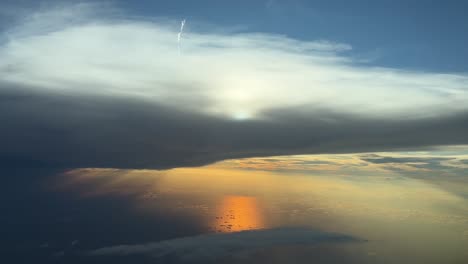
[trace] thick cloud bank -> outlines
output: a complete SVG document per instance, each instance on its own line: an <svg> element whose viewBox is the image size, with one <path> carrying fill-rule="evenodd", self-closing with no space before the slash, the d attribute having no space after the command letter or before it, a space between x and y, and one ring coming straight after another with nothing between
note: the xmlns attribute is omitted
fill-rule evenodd
<svg viewBox="0 0 468 264"><path fill-rule="evenodd" d="M237 121L185 111L141 100L103 96L97 97L60 95L55 93L39 94L30 89L12 86L8 90L4 84L0 84L0 120L2 127L0 134L2 166L65 167L167 168L181 166L201 165L228 158L307 153L336 153L392 150L452 144L468 144L468 114L454 114L443 117L402 120L370 118L320 109L305 113L296 109L278 109L263 113L266 119Z"/></svg>
<svg viewBox="0 0 468 264"><path fill-rule="evenodd" d="M254 33L226 33L219 29L208 30L188 20L179 47L177 38L179 22L132 19L112 9L102 13L102 6L85 4L35 13L2 34L0 40L0 122L0 165L23 166L162 168L203 164L227 158L286 154L379 151L428 147L437 145L468 144L468 76L460 74L440 74L381 68L359 64L345 55L352 50L349 45L323 41L300 41L277 35Z"/></svg>

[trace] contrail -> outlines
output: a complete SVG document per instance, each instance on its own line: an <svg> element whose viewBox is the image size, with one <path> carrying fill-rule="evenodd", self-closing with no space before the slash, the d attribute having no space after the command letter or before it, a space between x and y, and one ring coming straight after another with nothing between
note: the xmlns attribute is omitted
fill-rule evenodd
<svg viewBox="0 0 468 264"><path fill-rule="evenodd" d="M183 19L181 22L180 30L177 36L178 48L179 54L180 56L180 43L181 37L186 21L186 19Z"/></svg>

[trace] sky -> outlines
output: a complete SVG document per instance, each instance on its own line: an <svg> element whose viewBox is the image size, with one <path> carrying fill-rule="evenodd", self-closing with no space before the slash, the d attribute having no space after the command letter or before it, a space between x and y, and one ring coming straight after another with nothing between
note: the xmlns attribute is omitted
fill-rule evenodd
<svg viewBox="0 0 468 264"><path fill-rule="evenodd" d="M5 1L0 2L0 169L3 183L1 204L5 217L0 218L1 232L8 239L1 245L15 261L28 263L28 256L65 263L111 260L172 263L219 261L266 263L295 256L298 263L319 253L300 248L323 247L331 253L322 261L355 261L349 263L379 263L370 256L382 256L378 261L406 262L413 257L421 261L461 263L468 258L455 247L424 256L422 243L427 240L431 249L440 246L433 240L440 234L447 245L466 245L468 194L468 48L466 4L462 1L431 1L409 3L405 1L193 1ZM413 256L397 245L407 229L414 233ZM390 214L393 228L397 237L384 230ZM376 227L367 233L358 226L365 221ZM385 240L396 254L388 253L380 242ZM432 221L417 228L421 216ZM277 259L270 249L281 248ZM220 220L221 214L229 214L229 221ZM317 200L302 200L309 195L316 195ZM374 210L380 214L368 214L363 208ZM350 220L348 224L339 221L340 216ZM186 186L200 186L196 192ZM414 196L408 190L419 190Z"/></svg>

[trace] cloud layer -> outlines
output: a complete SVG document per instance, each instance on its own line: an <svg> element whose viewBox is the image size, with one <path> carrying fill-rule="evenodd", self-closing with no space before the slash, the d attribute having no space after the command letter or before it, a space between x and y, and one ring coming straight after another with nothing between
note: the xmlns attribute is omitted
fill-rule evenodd
<svg viewBox="0 0 468 264"><path fill-rule="evenodd" d="M332 243L361 242L364 241L347 235L329 233L307 229L295 228L280 228L278 229L270 229L221 234L210 234L169 240L141 245L123 245L107 247L88 252L87 255L92 256L113 256L117 255L121 256L142 254L151 256L155 258L162 258L168 256L173 256L183 260L214 260L222 257L247 255L252 252L278 246L308 246L323 243Z"/></svg>
<svg viewBox="0 0 468 264"><path fill-rule="evenodd" d="M0 120L4 125L0 133L2 165L81 167L158 168L201 165L228 158L274 155L360 152L414 148L422 148L435 145L456 144L467 144L468 115L456 115L443 118L429 118L414 120L382 120L318 110L311 113L289 110L279 110L266 113L268 120L246 120L242 122L188 112L138 100L105 97L69 96L54 94L35 94L14 85L11 89L1 89Z"/></svg>
<svg viewBox="0 0 468 264"><path fill-rule="evenodd" d="M468 120L468 76L461 74L437 74L376 67L357 63L344 54L352 49L349 45L324 41L301 41L278 35L255 33L235 33L188 24L179 56L177 41L179 22L127 17L116 9L96 5L82 4L35 13L2 34L0 49L0 120L4 127L0 133L2 164L77 167L165 168L209 163L220 159L264 155L376 151L453 144L467 144Z"/></svg>

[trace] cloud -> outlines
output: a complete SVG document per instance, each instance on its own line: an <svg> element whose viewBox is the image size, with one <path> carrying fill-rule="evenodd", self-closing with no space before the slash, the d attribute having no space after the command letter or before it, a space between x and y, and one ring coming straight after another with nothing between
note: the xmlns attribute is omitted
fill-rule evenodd
<svg viewBox="0 0 468 264"><path fill-rule="evenodd" d="M362 160L364 160L368 162L380 164L387 163L407 163L414 164L438 162L448 160L452 159L451 158L447 158L419 157L384 157L376 155L377 156L375 156L371 158L362 158Z"/></svg>
<svg viewBox="0 0 468 264"><path fill-rule="evenodd" d="M260 250L280 246L307 246L325 243L338 243L361 242L365 241L350 236L298 228L280 228L276 229L269 229L221 234L208 234L191 237L180 238L145 244L135 245L121 245L102 248L85 253L89 256L116 256L139 255L147 255L157 258L163 258L167 256L174 256L179 260L214 260L222 257L231 256L242 256Z"/></svg>
<svg viewBox="0 0 468 264"><path fill-rule="evenodd" d="M305 174L310 175L330 175L377 176L392 177L401 176L418 178L423 179L434 179L441 175L446 179L456 179L467 175L468 164L464 164L467 155L458 153L454 154L449 151L452 147L444 147L445 151L434 149L424 152L381 152L354 154L332 154L310 155L299 155L272 157L262 157L239 159L233 159L216 163L214 166L221 168L268 171Z"/></svg>
<svg viewBox="0 0 468 264"><path fill-rule="evenodd" d="M468 117L467 76L462 74L443 74L409 71L358 64L344 54L351 51L350 45L321 40L304 41L273 34L212 31L206 28L199 28L193 21L191 31L184 39L184 53L179 57L177 47L178 22L158 19L149 20L127 16L118 10L93 4L80 4L32 14L15 26L3 32L0 47L0 121L3 125L0 134L2 166L26 165L32 166L148 168L164 168L199 165L227 158L289 154L358 152L430 147L436 145L467 144Z"/></svg>
<svg viewBox="0 0 468 264"><path fill-rule="evenodd" d="M237 121L166 106L138 99L118 97L77 95L71 96L50 92L38 92L33 88L10 86L0 83L0 122L4 124L0 134L2 166L70 167L155 168L159 169L183 166L197 166L228 158L299 154L340 153L394 150L452 144L467 144L468 114L460 114L439 118L430 118L410 120L391 120L368 118L318 109L309 114L293 109L264 112L267 119Z"/></svg>
<svg viewBox="0 0 468 264"><path fill-rule="evenodd" d="M133 96L178 107L188 107L197 111L234 118L240 114L253 118L270 109L303 106L318 106L368 115L418 115L428 115L427 111L438 114L442 111L466 110L468 76L457 74L440 74L408 71L386 68L354 65L352 59L339 54L351 49L350 45L325 41L301 41L274 34L252 33L198 33L195 28L184 40L184 56L178 56L177 39L179 28L175 21L150 21L127 18L99 5L82 4L44 12L34 13L21 24L7 32L8 41L0 48L2 59L0 66L4 73L8 68L9 75L1 76L3 80L71 93L99 93L111 96ZM186 105L186 101L194 101L202 98L203 104Z"/></svg>

